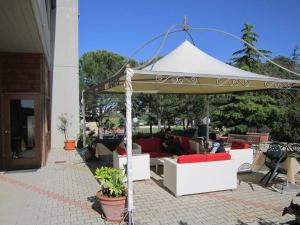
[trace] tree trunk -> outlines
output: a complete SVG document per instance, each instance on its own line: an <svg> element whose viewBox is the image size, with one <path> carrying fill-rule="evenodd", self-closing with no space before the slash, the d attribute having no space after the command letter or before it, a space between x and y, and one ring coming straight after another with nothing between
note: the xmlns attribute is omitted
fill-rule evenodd
<svg viewBox="0 0 300 225"><path fill-rule="evenodd" d="M152 127L152 121L150 124L150 134L152 135L153 132Z"/></svg>
<svg viewBox="0 0 300 225"><path fill-rule="evenodd" d="M187 120L187 124L186 128L188 128L191 123L191 122L188 118Z"/></svg>
<svg viewBox="0 0 300 225"><path fill-rule="evenodd" d="M185 119L183 117L182 121L182 125L184 130L185 130Z"/></svg>
<svg viewBox="0 0 300 225"><path fill-rule="evenodd" d="M161 131L161 119L158 115L157 121L158 119L158 130Z"/></svg>
<svg viewBox="0 0 300 225"><path fill-rule="evenodd" d="M195 138L198 137L198 127L197 125L195 131L194 136Z"/></svg>
<svg viewBox="0 0 300 225"><path fill-rule="evenodd" d="M103 138L103 125L100 123L96 124L98 125L98 137L101 141Z"/></svg>

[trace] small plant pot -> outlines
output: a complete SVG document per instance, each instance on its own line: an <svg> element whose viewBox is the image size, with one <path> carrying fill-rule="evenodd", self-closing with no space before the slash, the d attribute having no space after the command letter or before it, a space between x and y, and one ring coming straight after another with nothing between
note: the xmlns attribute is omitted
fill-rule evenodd
<svg viewBox="0 0 300 225"><path fill-rule="evenodd" d="M103 212L105 216L108 221L120 222L123 220L123 216L125 209L126 200L126 196L118 197L108 197L104 195L103 196L101 191L100 191L96 193L96 196L99 201L100 201L103 211Z"/></svg>
<svg viewBox="0 0 300 225"><path fill-rule="evenodd" d="M69 150L67 151L71 150L74 150L75 148L75 140L65 140L64 142L64 146L65 150Z"/></svg>

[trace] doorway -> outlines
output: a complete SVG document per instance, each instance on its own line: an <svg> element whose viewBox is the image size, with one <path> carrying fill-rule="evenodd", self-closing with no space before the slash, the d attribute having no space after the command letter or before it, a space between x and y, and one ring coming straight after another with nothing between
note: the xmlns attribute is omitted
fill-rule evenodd
<svg viewBox="0 0 300 225"><path fill-rule="evenodd" d="M41 156L40 139L40 114L39 95L31 94L3 94L1 103L2 113L2 122L1 126L2 134L2 148L3 166L5 170L25 169L30 168L40 167Z"/></svg>

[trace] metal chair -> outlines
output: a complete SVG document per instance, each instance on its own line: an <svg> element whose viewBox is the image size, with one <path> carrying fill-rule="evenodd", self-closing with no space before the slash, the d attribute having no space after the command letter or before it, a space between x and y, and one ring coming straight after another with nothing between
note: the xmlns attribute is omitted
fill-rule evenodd
<svg viewBox="0 0 300 225"><path fill-rule="evenodd" d="M285 161L287 157L287 153L286 148L283 144L277 143L271 143L269 147L266 153L265 152L266 158L265 163L264 163L269 169L268 173L259 181L262 182L266 177L267 179L265 184L266 188L272 180L276 178L279 173L282 174L287 174L287 171L281 167L280 166L281 163Z"/></svg>

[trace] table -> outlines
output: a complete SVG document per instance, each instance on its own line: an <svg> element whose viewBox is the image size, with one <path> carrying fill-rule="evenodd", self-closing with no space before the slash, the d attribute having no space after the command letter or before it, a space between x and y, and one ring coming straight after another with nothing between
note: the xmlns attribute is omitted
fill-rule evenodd
<svg viewBox="0 0 300 225"><path fill-rule="evenodd" d="M293 184L295 184L295 176L298 171L300 171L300 164L296 158L295 157L291 157L287 156L289 157L281 164L282 168L284 168L287 172L287 176L286 174L287 181ZM266 157L262 152L258 152L256 156L252 165L251 168L253 172L257 172L264 168L267 168L264 164Z"/></svg>

